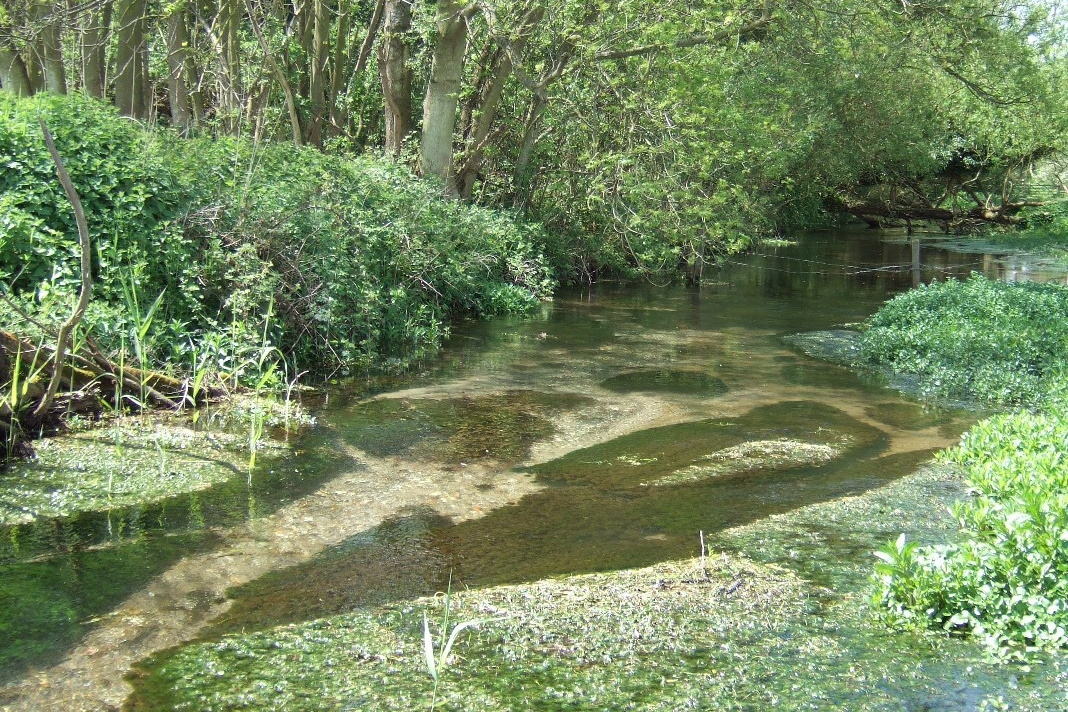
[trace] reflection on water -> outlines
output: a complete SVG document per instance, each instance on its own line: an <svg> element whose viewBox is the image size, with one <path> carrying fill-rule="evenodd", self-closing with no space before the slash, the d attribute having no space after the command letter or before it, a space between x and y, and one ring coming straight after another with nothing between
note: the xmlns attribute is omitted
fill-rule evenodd
<svg viewBox="0 0 1068 712"><path fill-rule="evenodd" d="M768 248L724 266L700 288L606 285L561 294L534 317L461 324L439 360L401 379L337 389L321 416L324 428L297 447L306 452L248 487L245 479L156 506L10 530L0 553L1 629L20 631L0 644L0 669L10 675L60 654L120 597L146 583L190 546L196 551L246 545L225 540L234 524L299 502L340 474L403 472L416 491L390 490L398 502L393 518L372 529L346 530L348 519L335 512L333 540L346 540L314 559L267 574L232 591L236 603L213 630L248 629L439 589L451 570L459 585L476 586L575 572L632 566L693 555L698 535L877 486L910 471L933 451L954 441L975 415L927 409L838 366L811 359L781 340L786 335L859 322L913 283L1000 269L982 256L884 242L870 234L837 234L808 238L800 245ZM443 491L485 492L495 506L512 499L503 488L518 477L534 478L537 488L481 517L456 522L442 515ZM390 505L369 477L351 499ZM35 613L42 585L52 592L43 618ZM278 534L261 525L254 535L263 542ZM110 522L130 522L125 534L115 535Z"/></svg>

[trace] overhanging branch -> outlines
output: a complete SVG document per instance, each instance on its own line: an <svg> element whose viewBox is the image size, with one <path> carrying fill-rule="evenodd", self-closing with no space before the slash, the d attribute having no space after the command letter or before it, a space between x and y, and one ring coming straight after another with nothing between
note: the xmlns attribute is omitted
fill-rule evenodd
<svg viewBox="0 0 1068 712"><path fill-rule="evenodd" d="M696 34L669 42L652 44L624 49L599 52L592 57L596 61L607 61L647 55L672 50L719 43L729 39L746 38L762 31L770 25L772 19L771 2L766 2L759 16L753 20L737 28L725 28L717 32L709 34Z"/></svg>

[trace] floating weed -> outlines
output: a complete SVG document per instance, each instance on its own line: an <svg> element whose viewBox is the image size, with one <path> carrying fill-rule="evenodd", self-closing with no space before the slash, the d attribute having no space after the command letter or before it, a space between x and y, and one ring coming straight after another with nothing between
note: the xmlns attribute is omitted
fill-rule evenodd
<svg viewBox="0 0 1068 712"><path fill-rule="evenodd" d="M751 441L723 449L702 457L700 462L680 469L653 482L654 486L666 486L757 470L766 471L824 464L840 456L848 444L848 436L842 436L843 446L837 447L820 443L814 443L785 439Z"/></svg>
<svg viewBox="0 0 1068 712"><path fill-rule="evenodd" d="M130 709L226 709L240 700L255 709L283 701L286 710L429 708L457 710L574 709L679 709L696 691L688 683L664 687L665 680L704 680L713 676L709 654L724 631L750 636L774 621L804 611L804 601L787 593L804 589L801 581L736 557L717 555L708 558L709 578L704 578L697 561L677 562L635 571L577 576L522 585L469 591L448 601L449 620L495 620L479 636L464 639L464 665L448 667L455 674L443 675L442 654L456 654L446 639L433 640L432 621L413 626L413 615L421 606L443 606L442 596L395 604L245 636L228 636L221 641L187 646L155 660L153 675L141 678ZM437 691L427 689L426 676L433 664L438 674ZM193 673L204 669L227 671L225 678ZM708 700L707 689L694 699Z"/></svg>

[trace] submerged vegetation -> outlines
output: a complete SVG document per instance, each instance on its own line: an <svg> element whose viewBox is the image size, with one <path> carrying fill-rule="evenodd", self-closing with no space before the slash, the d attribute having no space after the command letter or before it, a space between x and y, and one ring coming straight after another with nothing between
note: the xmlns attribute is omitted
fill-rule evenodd
<svg viewBox="0 0 1068 712"><path fill-rule="evenodd" d="M936 654L929 635L904 633L892 638L864 610L865 561L841 553L866 550L899 526L926 540L947 534L936 514L946 500L961 495L953 477L937 466L861 495L804 507L714 535L715 552L704 557L609 573L599 573L472 590L369 607L301 623L198 641L143 662L129 706L132 711L257 709L330 710L348 707L451 710L602 709L666 710L845 709L867 712L907 709L1013 709L1022 712L1046 712L1060 703L1064 666L1055 660L1027 675L986 662L978 649L962 640L943 640ZM423 617L440 622L448 605L450 623L485 622L460 634L436 683L427 673Z"/></svg>

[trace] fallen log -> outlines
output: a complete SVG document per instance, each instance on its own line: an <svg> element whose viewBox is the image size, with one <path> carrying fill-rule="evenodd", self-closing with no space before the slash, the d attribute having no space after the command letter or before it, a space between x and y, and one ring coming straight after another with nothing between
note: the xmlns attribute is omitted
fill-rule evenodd
<svg viewBox="0 0 1068 712"><path fill-rule="evenodd" d="M991 225L1012 226L1020 224L1022 220L1019 214L1025 207L1040 207L1043 203L1030 201L1009 203L994 206L978 205L965 209L951 209L942 207L912 204L896 204L885 202L867 202L844 200L837 200L833 207L839 212L851 215L873 225L880 225L885 221L910 222L934 222L949 227L975 226L984 224Z"/></svg>
<svg viewBox="0 0 1068 712"><path fill-rule="evenodd" d="M203 387L195 398L189 390L187 381L154 371L118 364L97 352L91 359L78 353L68 353L60 377L65 392L75 392L95 386L100 390L102 397L113 405L121 402L123 398L147 398L146 406L175 409L188 405L196 405L229 394L225 388L214 386ZM35 383L42 377L50 379L54 372L54 349L47 345L35 345L7 330L0 330L0 385L11 381L11 368L17 359L30 377L30 382Z"/></svg>
<svg viewBox="0 0 1068 712"><path fill-rule="evenodd" d="M173 410L197 406L230 394L227 389L217 385L204 385L194 395L188 380L149 370L119 364L108 358L93 344L91 358L80 352L67 352L61 364L57 390L46 408L38 408L55 376L55 350L51 345L35 344L9 331L0 329L0 462L7 457L24 457L32 454L31 440L42 435L61 431L67 418L74 414L97 419L107 410L142 410L148 408Z"/></svg>

